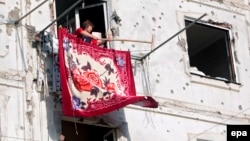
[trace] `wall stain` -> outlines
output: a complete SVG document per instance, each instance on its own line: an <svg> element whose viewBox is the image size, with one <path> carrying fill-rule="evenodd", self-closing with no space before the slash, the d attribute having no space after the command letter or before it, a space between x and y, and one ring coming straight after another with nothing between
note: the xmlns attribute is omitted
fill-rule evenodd
<svg viewBox="0 0 250 141"><path fill-rule="evenodd" d="M19 19L20 18L19 13L20 13L20 9L16 7L15 6L14 10L11 10L8 14L8 18L10 21L14 21Z"/></svg>
<svg viewBox="0 0 250 141"><path fill-rule="evenodd" d="M177 46L178 44L179 48L180 46L182 50L186 52L187 51L186 48L186 43L185 39L181 38L182 39L178 38Z"/></svg>
<svg viewBox="0 0 250 141"><path fill-rule="evenodd" d="M36 34L36 30L34 26L28 25L26 24L25 26L27 30L27 37L29 42L32 42L34 39Z"/></svg>
<svg viewBox="0 0 250 141"><path fill-rule="evenodd" d="M8 13L8 17L9 21L15 21L19 19L20 18L19 13L20 13L20 9L16 7ZM11 36L13 31L14 25L10 24L7 24L6 27L6 32L8 36Z"/></svg>

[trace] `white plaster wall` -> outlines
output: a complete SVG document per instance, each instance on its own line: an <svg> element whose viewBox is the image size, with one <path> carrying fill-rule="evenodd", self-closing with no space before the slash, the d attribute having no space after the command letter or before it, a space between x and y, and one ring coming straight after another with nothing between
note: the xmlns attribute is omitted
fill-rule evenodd
<svg viewBox="0 0 250 141"><path fill-rule="evenodd" d="M224 141L226 134L226 124L249 124L249 117L250 97L247 91L250 83L249 70L250 70L249 57L250 36L249 35L249 7L247 1L236 1L236 6L231 5L232 0L221 3L216 1L184 0L171 1L155 0L112 0L112 9L117 11L122 20L121 25L115 25L119 30L119 37L123 38L143 40L151 40L153 34L155 37L155 47L170 37L184 27L182 16L187 14L197 18L204 13L208 13L207 18L211 18L214 20L225 21L233 25L233 29L237 35L235 46L236 56L239 61L236 66L237 68L239 81L242 85L228 85L223 82L198 78L189 74L189 69L186 48L178 45L181 39L187 40L184 32L166 44L147 58L145 62L145 71L144 73L140 62L132 62L138 64L134 69L137 91L138 95L152 95L159 103L159 109L146 109L131 105L127 107L122 111L123 115L113 115L109 120L117 117L117 121L113 122L118 125L121 132L118 140L141 141L148 141L155 140L159 141L172 140L178 141L189 140L195 140L196 136L202 139ZM0 24L0 41L1 45L0 52L0 80L0 140L6 141L27 140L57 140L60 133L60 120L61 112L60 105L55 103L53 96L48 96L46 90L40 89L37 92L37 87L33 80L38 77L37 73L44 74L43 63L38 56L36 50L31 47L31 38L34 33L39 31L49 24L51 20L48 2L22 21L16 30L14 25ZM0 21L5 22L9 20L16 20L43 1L41 0L32 1L28 0L14 0L10 1L0 1ZM127 42L123 43L117 42L113 44L119 49L130 50L133 56L141 56L151 50L151 45L138 43ZM21 38L19 43L17 36L17 30ZM148 81L145 81L145 74Z"/></svg>
<svg viewBox="0 0 250 141"><path fill-rule="evenodd" d="M119 28L119 38L124 38L138 40L151 40L151 36L155 34L155 47L165 41L184 27L184 21L183 16L190 16L194 18L198 18L205 13L209 14L203 20L211 19L220 22L226 22L232 24L235 41L233 48L236 61L236 66L238 81L242 85L232 84L227 84L221 81L202 78L195 76L189 74L189 63L186 44L184 47L179 45L183 39L186 43L186 38L185 32L180 34L153 53L144 61L145 69L145 73L140 63L133 60L137 92L138 95L144 94L153 96L159 103L159 108L145 112L140 111L141 109L134 110L132 106L128 106L125 111L126 121L128 125L128 130L131 140L181 140L179 141L188 140L190 135L198 134L201 139L226 141L226 124L249 124L250 104L250 96L248 91L250 79L249 74L250 65L249 62L249 36L249 4L243 3L246 1L223 1L222 3L217 1L181 0L176 1L130 0L114 0L112 9L116 11L122 20L120 25L112 24ZM150 50L150 45L146 44L127 42L123 43L115 41L114 46L118 49L130 50L132 55L138 56L142 56ZM210 136L210 139L204 136L215 135L215 137ZM149 83L144 83L146 78Z"/></svg>
<svg viewBox="0 0 250 141"><path fill-rule="evenodd" d="M243 109L250 106L248 102L249 96L246 96L247 85L249 84L249 79L247 70L249 69L249 36L248 30L250 25L246 24L249 20L247 11L241 10L238 8L223 5L216 2L206 2L202 3L196 2L178 1L174 2L168 1L124 1L120 0L117 12L123 20L120 27L120 37L136 39L149 39L152 34L155 34L156 38L156 46L158 45L183 28L183 17L178 15L190 15L196 18L207 12L208 16L204 18L205 20L211 18L220 21L225 21L233 25L233 29L235 34L237 33L236 42L233 48L237 56L238 62L236 62L238 72L237 75L242 86L226 85L219 81L205 80L207 83L211 82L215 86L209 86L200 82L193 83L191 78L196 76L189 75L189 67L187 53L184 49L177 45L179 39L177 38L186 40L185 33L183 33L170 41L158 50L153 53L146 62L148 65L146 69L148 70L151 89L150 93L154 96L179 100L193 103L222 108L222 109L238 111L238 106L242 105ZM134 49L130 45L136 43L127 43L121 44L117 43L118 47L128 48L134 55L133 51L148 46L138 43ZM142 69L139 65L136 72L137 87L138 93L144 93L140 81L143 81L140 75ZM236 87L235 90L230 90L230 87ZM138 23L138 27L134 27L135 23ZM221 105L221 102L224 102L226 105ZM237 10L227 10L232 8ZM200 103L202 99L204 103ZM212 12L216 14L211 14Z"/></svg>
<svg viewBox="0 0 250 141"><path fill-rule="evenodd" d="M42 81L45 81L43 75L46 70L44 70L44 63L36 48L32 48L31 44L34 39L36 33L45 28L51 21L49 6L51 1L48 1L42 6L23 19L17 26L12 23L17 20L37 6L39 4L43 2L43 0L29 1L31 0L12 0L10 1L0 1L0 70L0 141L11 141L24 140L41 141L58 140L60 132L60 121L61 111L60 106L55 106L54 96L48 95L48 89L45 87L41 87ZM33 80L41 80L39 83Z"/></svg>

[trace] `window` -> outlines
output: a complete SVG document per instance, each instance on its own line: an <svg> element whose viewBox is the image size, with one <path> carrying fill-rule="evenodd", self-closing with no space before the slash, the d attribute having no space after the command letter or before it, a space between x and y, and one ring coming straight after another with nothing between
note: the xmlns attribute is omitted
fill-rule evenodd
<svg viewBox="0 0 250 141"><path fill-rule="evenodd" d="M212 78L229 82L236 83L236 75L234 67L234 61L232 52L232 48L230 42L229 29L222 27L210 25L208 24L196 23L186 30L188 48L188 52L191 69L191 74L200 75L206 77ZM185 19L185 25L188 25L193 21Z"/></svg>
<svg viewBox="0 0 250 141"><path fill-rule="evenodd" d="M62 133L66 138L66 140L73 141L115 141L117 140L115 136L115 129L110 127L104 126L100 126L103 124L92 124L94 123L85 124L85 121L78 121L76 122L72 120L74 120L73 118L70 120L61 120L61 123ZM75 133L78 132L78 134ZM68 117L67 119L69 119Z"/></svg>
<svg viewBox="0 0 250 141"><path fill-rule="evenodd" d="M57 26L61 25L64 27L68 27L70 32L74 33L77 28L82 27L82 23L87 19L91 21L95 26L93 30L93 32L98 32L102 33L102 37L106 39L106 32L109 26L107 20L108 22L108 10L107 3L106 1L98 0L84 0L83 3L78 4L78 5L63 17L57 21ZM56 12L57 18L61 14L76 2L77 2L77 0L73 0L67 1L56 0Z"/></svg>

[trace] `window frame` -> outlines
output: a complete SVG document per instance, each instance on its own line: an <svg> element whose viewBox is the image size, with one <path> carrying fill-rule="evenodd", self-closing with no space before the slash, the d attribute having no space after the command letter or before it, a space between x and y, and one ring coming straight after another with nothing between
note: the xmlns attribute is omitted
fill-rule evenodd
<svg viewBox="0 0 250 141"><path fill-rule="evenodd" d="M228 64L230 68L229 71L230 74L229 74L232 80L228 80L220 79L215 77L211 77L206 75L202 75L198 73L192 72L189 68L189 72L192 75L196 75L211 79L213 79L228 82L226 83L231 83L240 84L239 81L237 74L237 69L235 63L234 48L233 33L232 29L227 28L220 26L212 24L209 23L203 20L201 20L197 22L194 24L199 24L199 25L208 27L209 28L213 28L222 30L226 30L224 31L227 32L227 41L225 41L227 45L226 46L226 50L227 54L229 54L228 58L230 62ZM186 21L192 22L196 19L188 16L183 16L184 26ZM187 31L185 31L186 33L185 37L187 42L187 51L188 49L188 42L187 37L188 39ZM191 68L190 59L189 62L189 67L190 69ZM187 53L189 59L189 55L190 56L188 52Z"/></svg>

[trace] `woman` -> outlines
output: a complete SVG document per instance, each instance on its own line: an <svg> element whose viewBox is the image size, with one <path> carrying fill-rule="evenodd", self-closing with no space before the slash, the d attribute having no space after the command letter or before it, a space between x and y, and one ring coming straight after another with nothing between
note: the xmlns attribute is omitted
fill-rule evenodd
<svg viewBox="0 0 250 141"><path fill-rule="evenodd" d="M94 27L94 25L91 21L87 20L83 22L83 28L81 28L81 27L76 30L76 33L77 37L82 38L83 41L89 43L97 45L101 45L105 43L105 41L101 41L101 38L99 38L91 34L92 31Z"/></svg>

